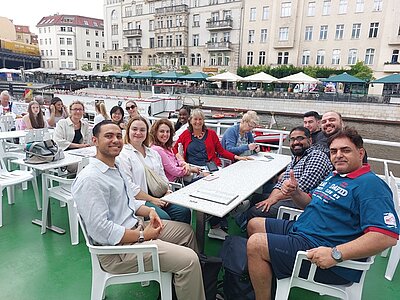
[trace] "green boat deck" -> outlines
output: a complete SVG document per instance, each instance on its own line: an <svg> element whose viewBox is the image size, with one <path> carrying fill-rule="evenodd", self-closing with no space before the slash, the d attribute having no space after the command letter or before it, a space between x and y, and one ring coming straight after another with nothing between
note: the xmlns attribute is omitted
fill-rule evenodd
<svg viewBox="0 0 400 300"><path fill-rule="evenodd" d="M73 300L90 299L91 281L91 265L90 256L81 233L79 245L72 246L70 242L67 208L60 206L58 201L52 199L52 212L53 224L66 229L66 234L61 235L48 231L45 235L40 235L40 227L32 224L31 220L35 218L41 218L41 212L37 211L32 190L24 191L17 187L15 192L16 200L14 205L8 205L6 189L3 193L3 227L0 227L0 299L25 300L41 300L54 299ZM386 299L384 300L400 299L400 266L395 274L392 282L385 279L384 274L388 259L377 256L374 264L368 273L364 284L363 299L369 300ZM113 285L107 288L106 299L157 299L159 286L155 283L151 283L149 287L142 288L140 284ZM299 289L293 289L290 296L290 300L299 299L334 299L326 296L322 297L317 294ZM216 255L223 242L216 240L211 240L206 237L206 255ZM230 219L230 234L240 234L239 230Z"/></svg>

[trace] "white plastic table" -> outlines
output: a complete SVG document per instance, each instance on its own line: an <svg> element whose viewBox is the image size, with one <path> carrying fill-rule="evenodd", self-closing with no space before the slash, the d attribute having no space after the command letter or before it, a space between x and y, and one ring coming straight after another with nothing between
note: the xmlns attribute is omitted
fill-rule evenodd
<svg viewBox="0 0 400 300"><path fill-rule="evenodd" d="M166 195L162 199L166 201L196 210L196 233L199 249L203 252L204 248L205 214L222 217L227 214L239 204L246 199L258 189L280 172L289 164L292 157L285 155L261 152L254 156L255 160L239 161L210 175L216 178L212 180L206 177L191 184L173 193ZM223 196L227 194L237 196L234 200L227 205L190 196L199 191L211 191L215 194Z"/></svg>

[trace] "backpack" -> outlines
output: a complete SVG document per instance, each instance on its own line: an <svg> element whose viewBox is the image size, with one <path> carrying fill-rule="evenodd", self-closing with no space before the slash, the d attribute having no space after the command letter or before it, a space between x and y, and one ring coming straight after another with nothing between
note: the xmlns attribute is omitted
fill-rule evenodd
<svg viewBox="0 0 400 300"><path fill-rule="evenodd" d="M221 269L222 261L220 257L207 256L203 254L199 254L199 260L201 265L203 278L203 283L206 296L206 300L215 300L218 290L218 275Z"/></svg>
<svg viewBox="0 0 400 300"><path fill-rule="evenodd" d="M255 295L248 272L247 257L247 239L239 236L227 236L222 247L220 255L222 259L222 265L224 270L223 287L225 300L255 300Z"/></svg>

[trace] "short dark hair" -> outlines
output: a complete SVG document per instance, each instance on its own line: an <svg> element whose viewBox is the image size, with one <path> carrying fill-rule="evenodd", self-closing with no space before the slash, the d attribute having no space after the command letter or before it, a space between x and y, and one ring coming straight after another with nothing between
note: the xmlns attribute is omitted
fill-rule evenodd
<svg viewBox="0 0 400 300"><path fill-rule="evenodd" d="M119 124L124 122L124 111L122 107L118 106L113 106L110 111L110 117L112 117L112 114L118 111L119 111L122 116L120 120L121 121L118 121L117 125L119 125Z"/></svg>
<svg viewBox="0 0 400 300"><path fill-rule="evenodd" d="M190 116L191 112L191 108L187 105L183 105L179 110L183 110L182 109L186 110L189 116Z"/></svg>
<svg viewBox="0 0 400 300"><path fill-rule="evenodd" d="M93 127L92 132L93 136L97 137L98 139L99 135L100 131L101 131L101 127L105 125L112 124L116 124L114 123L110 120L104 120L98 123Z"/></svg>
<svg viewBox="0 0 400 300"><path fill-rule="evenodd" d="M340 138L348 138L358 149L363 148L363 140L361 136L354 127L345 127L344 129L340 130L329 138L327 143L329 148L333 140Z"/></svg>
<svg viewBox="0 0 400 300"><path fill-rule="evenodd" d="M319 115L319 113L315 111L309 111L305 113L304 112L303 118L308 117L313 117L317 120L320 120L321 119L321 115Z"/></svg>
<svg viewBox="0 0 400 300"><path fill-rule="evenodd" d="M296 131L300 131L304 132L305 136L308 138L312 137L311 136L311 134L309 130L310 129L305 128L307 127L301 126L296 126L298 127L294 127L290 132L289 134L290 136L292 132Z"/></svg>

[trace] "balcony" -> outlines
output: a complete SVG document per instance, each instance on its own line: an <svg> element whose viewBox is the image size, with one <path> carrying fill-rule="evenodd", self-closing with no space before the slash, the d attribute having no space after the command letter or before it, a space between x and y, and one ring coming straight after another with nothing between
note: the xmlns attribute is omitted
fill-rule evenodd
<svg viewBox="0 0 400 300"><path fill-rule="evenodd" d="M231 19L220 20L216 20L208 19L206 23L206 26L209 31L223 30L232 29L233 27L233 20Z"/></svg>
<svg viewBox="0 0 400 300"><path fill-rule="evenodd" d="M396 63L385 63L383 68L383 72L388 73L400 73L400 63L398 62L394 62Z"/></svg>
<svg viewBox="0 0 400 300"><path fill-rule="evenodd" d="M155 15L157 18L157 16L173 14L184 13L188 13L188 5L183 4L183 5L170 6L166 7L158 8L155 9Z"/></svg>
<svg viewBox="0 0 400 300"><path fill-rule="evenodd" d="M142 52L142 47L140 46L131 46L129 47L124 47L124 52L125 52L129 54L141 54Z"/></svg>
<svg viewBox="0 0 400 300"><path fill-rule="evenodd" d="M127 30L123 30L123 35L126 37L141 37L142 35L142 29L125 29Z"/></svg>
<svg viewBox="0 0 400 300"><path fill-rule="evenodd" d="M163 47L156 47L156 52L159 53L187 53L187 46L167 46Z"/></svg>
<svg viewBox="0 0 400 300"><path fill-rule="evenodd" d="M231 43L230 41L226 41L216 42L210 41L206 43L207 50L210 51L231 51Z"/></svg>

